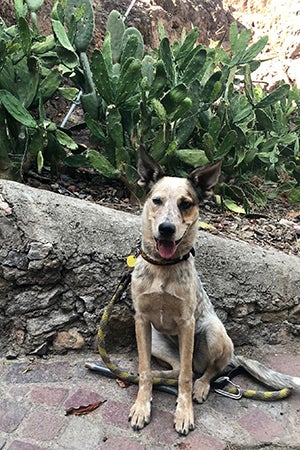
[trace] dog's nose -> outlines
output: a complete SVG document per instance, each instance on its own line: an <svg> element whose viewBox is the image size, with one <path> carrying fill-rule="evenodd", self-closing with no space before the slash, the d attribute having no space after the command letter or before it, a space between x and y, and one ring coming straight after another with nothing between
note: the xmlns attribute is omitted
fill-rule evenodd
<svg viewBox="0 0 300 450"><path fill-rule="evenodd" d="M159 225L159 231L161 238L170 239L175 234L176 228L174 224L169 222L164 222Z"/></svg>

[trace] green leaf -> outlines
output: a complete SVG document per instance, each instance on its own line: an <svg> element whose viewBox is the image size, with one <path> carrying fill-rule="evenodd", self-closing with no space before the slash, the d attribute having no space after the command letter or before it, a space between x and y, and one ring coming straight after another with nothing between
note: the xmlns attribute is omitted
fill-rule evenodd
<svg viewBox="0 0 300 450"><path fill-rule="evenodd" d="M66 88L59 88L58 90L64 99L71 101L75 100L78 94L79 90L76 88L68 88L64 87Z"/></svg>
<svg viewBox="0 0 300 450"><path fill-rule="evenodd" d="M109 32L107 32L104 39L102 47L102 52L103 58L105 62L107 70L110 75L112 75L112 70L113 64L112 59L111 40L111 36Z"/></svg>
<svg viewBox="0 0 300 450"><path fill-rule="evenodd" d="M56 136L58 141L61 145L65 146L71 150L75 150L79 147L78 146L74 140L69 136L67 134L60 130L56 130Z"/></svg>
<svg viewBox="0 0 300 450"><path fill-rule="evenodd" d="M117 88L117 92L116 103L118 105L123 102L124 102L134 94L141 78L141 67L142 63L139 59L129 58L124 66L124 71L121 65L121 70Z"/></svg>
<svg viewBox="0 0 300 450"><path fill-rule="evenodd" d="M176 61L184 60L190 53L193 49L197 41L199 35L199 31L197 27L194 27L188 34L185 38L176 56Z"/></svg>
<svg viewBox="0 0 300 450"><path fill-rule="evenodd" d="M42 97L43 101L44 102L50 98L55 92L58 88L60 84L62 78L60 73L58 69L54 68L53 70L49 71L48 75L44 78L40 84L38 94Z"/></svg>
<svg viewBox="0 0 300 450"><path fill-rule="evenodd" d="M23 106L17 98L9 92L5 90L0 90L0 100L3 105L8 112L19 122L25 126L32 128L37 128L37 123L30 114Z"/></svg>
<svg viewBox="0 0 300 450"><path fill-rule="evenodd" d="M165 64L160 59L157 63L155 72L155 76L154 80L151 85L149 93L149 98L158 97L161 95L164 89L167 84L167 75L165 67Z"/></svg>
<svg viewBox="0 0 300 450"><path fill-rule="evenodd" d="M214 141L210 133L205 133L203 136L203 144L205 153L210 162L214 160L215 152L215 146Z"/></svg>
<svg viewBox="0 0 300 450"><path fill-rule="evenodd" d="M20 41L22 46L23 52L24 50L25 55L28 55L30 51L32 42L32 38L30 29L28 24L24 17L20 17L18 21L18 26L20 37Z"/></svg>
<svg viewBox="0 0 300 450"><path fill-rule="evenodd" d="M45 0L26 0L26 2L30 11L36 12L42 5L44 1Z"/></svg>
<svg viewBox="0 0 300 450"><path fill-rule="evenodd" d="M252 199L258 207L259 206L263 207L266 205L267 201L267 199L263 192L257 187L251 183L249 182L244 184L244 188L247 192L247 194L251 196Z"/></svg>
<svg viewBox="0 0 300 450"><path fill-rule="evenodd" d="M216 159L220 159L226 156L230 151L237 141L237 139L238 135L237 135L236 131L232 130L228 132L223 140L223 141L216 153L215 158Z"/></svg>
<svg viewBox="0 0 300 450"><path fill-rule="evenodd" d="M259 102L255 105L255 108L261 108L263 109L274 104L282 99L287 96L290 89L290 85L288 84L283 84L273 91Z"/></svg>
<svg viewBox="0 0 300 450"><path fill-rule="evenodd" d="M55 34L61 46L68 50L72 52L74 52L74 48L70 42L65 29L61 22L59 20L51 19L52 27Z"/></svg>
<svg viewBox="0 0 300 450"><path fill-rule="evenodd" d="M114 97L112 84L111 80L103 55L100 51L96 49L93 53L92 58L92 63L91 65L95 84L100 95L103 97L107 104L110 104L114 103Z"/></svg>
<svg viewBox="0 0 300 450"><path fill-rule="evenodd" d="M75 17L76 25L76 30L74 40L74 46L78 52L85 52L87 49L92 39L94 30L94 12L91 0L67 0L66 4L65 13L65 17L67 25L69 30Z"/></svg>
<svg viewBox="0 0 300 450"><path fill-rule="evenodd" d="M87 157L90 163L95 170L102 175L108 178L118 178L120 174L119 170L118 170L107 160L105 156L104 156L95 150L89 150L87 153Z"/></svg>
<svg viewBox="0 0 300 450"><path fill-rule="evenodd" d="M178 149L180 150L176 150L176 155L180 161L181 161L193 167L197 167L202 166L208 163L209 163L209 161L205 153L205 151L198 149Z"/></svg>
<svg viewBox="0 0 300 450"><path fill-rule="evenodd" d="M244 208L236 203L232 200L224 197L223 202L227 209L234 212L238 214L246 214L246 212Z"/></svg>
<svg viewBox="0 0 300 450"><path fill-rule="evenodd" d="M251 45L246 51L240 60L240 64L243 64L248 63L254 59L264 48L266 45L268 41L268 36L263 36L265 37L260 38L257 42Z"/></svg>
<svg viewBox="0 0 300 450"><path fill-rule="evenodd" d="M167 123L167 113L164 107L160 101L155 98L154 97L151 101L151 105L156 115L158 116L162 123Z"/></svg>
<svg viewBox="0 0 300 450"><path fill-rule="evenodd" d="M300 187L295 187L288 195L288 199L291 204L295 205L300 204Z"/></svg>
<svg viewBox="0 0 300 450"><path fill-rule="evenodd" d="M166 110L167 114L169 114L173 113L180 104L183 100L184 101L187 96L188 91L186 86L182 83L180 83L180 84L171 89L162 99L161 102Z"/></svg>
<svg viewBox="0 0 300 450"><path fill-rule="evenodd" d="M23 0L15 0L13 1L14 5L14 9L16 14L16 18L18 19L21 17L25 17L26 15L27 9L26 5L25 5Z"/></svg>
<svg viewBox="0 0 300 450"><path fill-rule="evenodd" d="M71 155L65 158L63 162L69 167L76 168L87 168L91 167L91 165L86 157L86 156L79 154L77 155Z"/></svg>
<svg viewBox="0 0 300 450"><path fill-rule="evenodd" d="M122 149L123 145L123 128L121 118L120 110L113 105L111 105L107 108L106 121L107 127L107 131L108 135L114 144L116 148Z"/></svg>
<svg viewBox="0 0 300 450"><path fill-rule="evenodd" d="M174 86L175 82L175 72L173 60L173 56L170 47L170 43L168 38L163 38L160 44L159 51L160 58L161 58L164 64L170 86Z"/></svg>
<svg viewBox="0 0 300 450"><path fill-rule="evenodd" d="M106 137L103 131L99 122L93 119L90 115L91 114L86 113L85 116L85 120L88 127L92 134L98 139L102 142L104 142L106 141Z"/></svg>
<svg viewBox="0 0 300 450"><path fill-rule="evenodd" d="M184 70L181 79L182 82L188 85L190 85L194 80L198 78L199 73L201 69L205 63L207 54L206 50L199 47L190 60Z"/></svg>
<svg viewBox="0 0 300 450"><path fill-rule="evenodd" d="M216 71L218 72L213 73L206 83L203 89L202 96L203 102L212 103L220 96L221 92L222 85L220 81L222 76L222 72L220 71Z"/></svg>
<svg viewBox="0 0 300 450"><path fill-rule="evenodd" d="M221 130L221 121L219 117L220 116L216 116L212 117L209 124L208 131L212 138L214 142L215 143L216 143Z"/></svg>

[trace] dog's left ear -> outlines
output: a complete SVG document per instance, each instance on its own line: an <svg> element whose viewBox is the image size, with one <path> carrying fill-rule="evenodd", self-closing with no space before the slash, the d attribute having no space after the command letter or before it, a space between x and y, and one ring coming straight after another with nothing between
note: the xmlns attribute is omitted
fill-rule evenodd
<svg viewBox="0 0 300 450"><path fill-rule="evenodd" d="M200 200L204 199L209 193L213 186L218 182L221 172L222 160L218 161L218 162L201 167L196 168L189 174L188 179L193 186Z"/></svg>
<svg viewBox="0 0 300 450"><path fill-rule="evenodd" d="M144 188L148 192L158 180L164 176L164 172L162 168L151 156L142 145L139 149L137 169L138 173L140 177L138 184Z"/></svg>

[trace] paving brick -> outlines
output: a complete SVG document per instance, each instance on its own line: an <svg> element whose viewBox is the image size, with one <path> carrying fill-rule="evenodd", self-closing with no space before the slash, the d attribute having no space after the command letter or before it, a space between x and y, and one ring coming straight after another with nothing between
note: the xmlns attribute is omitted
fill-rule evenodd
<svg viewBox="0 0 300 450"><path fill-rule="evenodd" d="M300 358L298 354L298 356L290 354L284 354L280 353L280 354L273 355L268 358L270 365L273 369L283 373L285 373L292 376L298 376L299 378L300 370Z"/></svg>
<svg viewBox="0 0 300 450"><path fill-rule="evenodd" d="M101 449L106 450L141 450L145 449L144 445L140 444L139 443L127 438L117 437L111 437L113 438L108 438L106 441L101 444Z"/></svg>
<svg viewBox="0 0 300 450"><path fill-rule="evenodd" d="M213 434L216 438L227 441L230 441L233 437L235 433L235 428L227 421L225 421L223 417L219 414L212 415L214 414L203 414L199 420L199 425L204 426L206 430L207 430L209 434Z"/></svg>
<svg viewBox="0 0 300 450"><path fill-rule="evenodd" d="M26 408L22 404L15 402L10 402L7 400L0 400L0 430L5 432L10 433L17 429L20 424L25 416L27 412Z"/></svg>
<svg viewBox="0 0 300 450"><path fill-rule="evenodd" d="M41 411L35 410L29 415L23 423L24 426L22 432L22 437L32 438L36 440L46 441L50 441L56 437L65 425L68 418L62 417L57 414L46 412L42 410Z"/></svg>
<svg viewBox="0 0 300 450"><path fill-rule="evenodd" d="M0 450L2 450L3 449L5 444L6 444L6 440L4 438L0 437Z"/></svg>
<svg viewBox="0 0 300 450"><path fill-rule="evenodd" d="M70 379L70 369L69 365L67 361L63 362L42 362L38 359L37 362L31 364L26 362L22 363L15 362L6 367L3 373L3 377L5 382L15 384L46 382L50 383L55 382L62 381Z"/></svg>
<svg viewBox="0 0 300 450"><path fill-rule="evenodd" d="M30 387L27 385L19 385L15 384L8 390L10 397L11 397L17 400L19 400L24 399L24 398L30 391Z"/></svg>
<svg viewBox="0 0 300 450"><path fill-rule="evenodd" d="M201 433L196 431L191 432L186 438L182 438L181 442L177 446L178 450L225 450L227 447L225 443L218 440L214 438Z"/></svg>
<svg viewBox="0 0 300 450"><path fill-rule="evenodd" d="M250 435L251 435L259 442L267 443L268 442L273 442L274 438L282 436L286 433L285 432L282 426L278 421L274 420L269 416L262 411L257 408L251 410L240 419L238 421L241 427L247 430Z"/></svg>
<svg viewBox="0 0 300 450"><path fill-rule="evenodd" d="M30 443L18 440L14 441L13 441L8 448L8 450L46 450L44 449L46 448L35 445L34 445Z"/></svg>
<svg viewBox="0 0 300 450"><path fill-rule="evenodd" d="M122 429L130 429L130 425L128 421L128 417L130 409L128 405L123 403L114 401L112 400L108 400L101 409L102 420L106 423Z"/></svg>
<svg viewBox="0 0 300 450"><path fill-rule="evenodd" d="M58 440L59 447L60 449L77 450L86 450L97 449L101 448L101 444L103 440L103 431L99 416L92 415L80 416L68 416L68 422L66 427L61 434Z"/></svg>
<svg viewBox="0 0 300 450"><path fill-rule="evenodd" d="M68 389L59 388L42 386L38 386L33 388L31 392L31 398L34 403L43 404L50 406L58 406L67 398L68 394Z"/></svg>
<svg viewBox="0 0 300 450"><path fill-rule="evenodd" d="M174 429L174 424L173 413L160 410L157 408L153 407L152 412L152 418L150 424L145 428L144 433L152 439L158 444L173 444L176 440L178 436L177 432Z"/></svg>

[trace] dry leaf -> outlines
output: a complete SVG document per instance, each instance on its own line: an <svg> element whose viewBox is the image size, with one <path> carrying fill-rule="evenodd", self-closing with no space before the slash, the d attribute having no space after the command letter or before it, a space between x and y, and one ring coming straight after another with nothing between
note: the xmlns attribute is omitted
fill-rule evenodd
<svg viewBox="0 0 300 450"><path fill-rule="evenodd" d="M202 221L200 221L199 224L199 228L205 230L212 231L216 231L216 228L212 225Z"/></svg>
<svg viewBox="0 0 300 450"><path fill-rule="evenodd" d="M103 400L105 401L99 401L85 406L75 407L71 407L67 409L65 415L83 415L88 414L96 409L107 401L108 400Z"/></svg>
<svg viewBox="0 0 300 450"><path fill-rule="evenodd" d="M118 387L124 388L128 388L126 387L130 386L131 383L128 382L120 379L116 379L116 383L120 386Z"/></svg>

